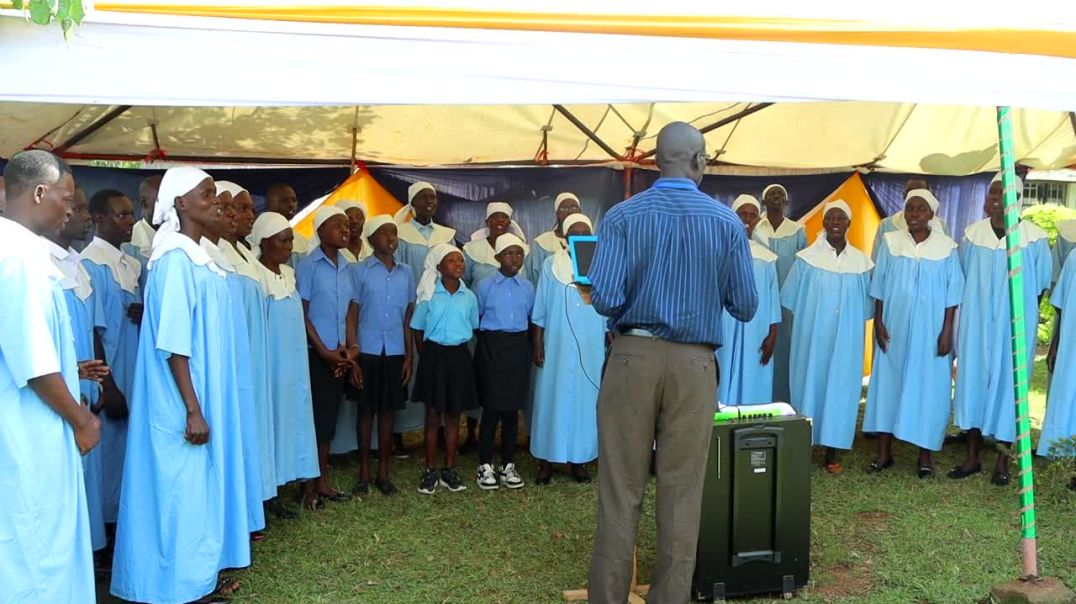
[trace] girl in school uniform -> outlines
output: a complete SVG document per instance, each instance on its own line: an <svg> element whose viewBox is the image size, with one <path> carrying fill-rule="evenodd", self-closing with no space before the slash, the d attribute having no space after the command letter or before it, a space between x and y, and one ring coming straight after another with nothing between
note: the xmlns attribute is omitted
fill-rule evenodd
<svg viewBox="0 0 1076 604"><path fill-rule="evenodd" d="M772 184L763 189L761 202L766 212L755 229L755 235L762 241L777 255L776 266L779 287L783 287L789 273L796 259L797 253L806 248L806 234L802 225L784 216L788 198L787 190L781 184ZM787 310L783 310L782 320L779 326L772 364L774 376L773 399L780 401L790 401L790 355L793 326L793 317Z"/></svg>
<svg viewBox="0 0 1076 604"><path fill-rule="evenodd" d="M525 485L514 464L518 438L519 411L523 409L529 388L531 347L528 335L529 319L534 302L535 288L520 272L526 253L526 246L520 238L509 233L499 236L495 250L501 268L496 274L480 282L476 290L480 319L475 364L479 398L483 411L479 435L479 463L476 479L478 487L485 490L497 489L500 483L512 490ZM501 427L501 467L495 470L493 464L494 444L498 423Z"/></svg>
<svg viewBox="0 0 1076 604"><path fill-rule="evenodd" d="M508 203L495 202L487 204L485 226L472 234L471 240L462 247L466 262L466 271L463 277L465 284L473 290L483 280L495 274L500 268L500 264L496 258L496 240L503 234L512 233L522 240L526 240L523 230L512 218L514 211Z"/></svg>
<svg viewBox="0 0 1076 604"><path fill-rule="evenodd" d="M590 482L591 478L585 464L597 459L597 401L606 343L606 320L585 302L574 282L572 263L567 249L562 249L546 260L539 280L532 317L534 327L533 360L536 367L533 414L530 427L530 451L539 461L537 484L549 484L552 476L552 463L570 463L572 476L579 483ZM567 216L562 224L562 232L567 236L592 234L593 225L585 215L577 213Z"/></svg>
<svg viewBox="0 0 1076 604"><path fill-rule="evenodd" d="M307 353L307 341L302 302L296 287L295 271L287 264L292 254L293 231L287 219L275 212L265 212L256 219L252 233L252 244L259 263L260 279L266 298L266 328L271 345L268 349L266 371L270 379L269 402L273 419L275 464L277 487L295 481L311 481L320 475L313 412L309 364L300 361ZM281 503L278 498L269 501L269 510L281 518L295 518L296 514Z"/></svg>
<svg viewBox="0 0 1076 604"><path fill-rule="evenodd" d="M812 418L813 444L826 447L825 468L829 473L838 473L843 469L837 460L837 449L851 449L858 414L864 353L865 324L874 311L869 296L870 276L875 263L845 239L852 215L851 209L842 199L824 205L824 230L812 245L798 253L781 292L781 302L795 317L792 334L790 375L791 403L799 414Z"/></svg>
<svg viewBox="0 0 1076 604"><path fill-rule="evenodd" d="M874 326L876 345L862 431L879 434L877 459L867 467L868 474L880 472L893 465L892 442L894 437L919 447L917 476L926 478L934 475L931 452L941 450L951 405L951 358L954 317L963 292L964 279L955 242L933 225L938 200L925 188L908 192L902 216L908 227L885 233L880 244L870 292L875 301Z"/></svg>
<svg viewBox="0 0 1076 604"><path fill-rule="evenodd" d="M459 414L474 406L477 398L472 357L467 345L479 323L477 299L463 282L465 263L463 254L451 244L440 244L431 249L425 261L425 269L417 288L415 309L411 323L416 345L421 354L413 398L424 401L427 406L425 426L425 470L418 489L421 494L433 494L439 485L455 493L465 489L456 467ZM435 469L439 429L445 425L445 465L439 470Z"/></svg>
<svg viewBox="0 0 1076 604"><path fill-rule="evenodd" d="M751 195L741 195L732 203L732 210L744 221L753 259L753 269L759 297L758 311L750 322L745 323L735 319L726 311L722 311L722 331L725 341L716 353L721 373L719 388L719 402L724 405L747 405L773 402L773 367L772 358L778 338L778 327L781 321L781 313L776 265L778 256L755 240L754 235L761 213L761 204Z"/></svg>
<svg viewBox="0 0 1076 604"><path fill-rule="evenodd" d="M397 248L397 228L391 216L382 215L365 222L364 234L374 254L354 265L352 271L358 316L357 335L359 362L355 369L359 375L351 381L363 384L360 406L360 467L358 481L352 492L360 497L368 494L370 483L369 460L372 441L373 416L377 415L378 457L378 475L373 485L385 496L395 495L398 491L389 478L394 414L404 407L406 383L410 380L413 342L410 326L414 305L416 286L408 265L396 262L393 255Z"/></svg>
<svg viewBox="0 0 1076 604"><path fill-rule="evenodd" d="M570 215L582 212L579 198L574 193L564 192L558 195L554 201L555 226L552 230L542 233L533 240L524 263L524 275L531 283L537 286L545 260L558 252L567 248L566 238L562 230L563 221Z"/></svg>

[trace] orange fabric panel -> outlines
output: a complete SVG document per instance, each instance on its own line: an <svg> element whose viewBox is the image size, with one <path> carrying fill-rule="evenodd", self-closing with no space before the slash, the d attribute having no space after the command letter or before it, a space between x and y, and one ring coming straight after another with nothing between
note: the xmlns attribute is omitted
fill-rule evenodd
<svg viewBox="0 0 1076 604"><path fill-rule="evenodd" d="M813 243L822 230L823 215L822 210L825 203L839 199L844 200L852 210L853 216L847 237L849 242L865 254L870 254L881 217L876 210L859 173L854 173L832 193L823 200L801 221L804 225L807 233L808 244ZM873 321L869 321L866 326L864 365L864 375L870 375L873 351Z"/></svg>
<svg viewBox="0 0 1076 604"><path fill-rule="evenodd" d="M114 0L110 2L95 2L95 11L180 15L305 22L460 28L686 37L724 39L985 51L1076 58L1076 32L1022 28L1003 29L961 28L932 25L926 21L912 23L862 20L697 15L601 14L480 10L476 9L370 5L338 6L299 5L291 6L248 6L211 3L160 3Z"/></svg>
<svg viewBox="0 0 1076 604"><path fill-rule="evenodd" d="M404 205L385 189L364 169L360 169L343 182L326 200L324 204L333 205L340 201L350 200L363 202L367 206L368 218L382 214L393 214ZM313 235L313 222L314 216L312 212L296 225L295 230L308 237Z"/></svg>

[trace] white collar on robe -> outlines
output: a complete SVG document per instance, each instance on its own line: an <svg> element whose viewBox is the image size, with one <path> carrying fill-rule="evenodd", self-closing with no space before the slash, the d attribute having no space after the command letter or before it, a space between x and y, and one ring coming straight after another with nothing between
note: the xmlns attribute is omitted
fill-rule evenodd
<svg viewBox="0 0 1076 604"><path fill-rule="evenodd" d="M890 254L895 257L906 257L915 259L936 260L941 260L949 257L954 249L958 247L956 243L942 232L932 228L927 238L922 243L916 243L908 230L900 229L884 234L886 246Z"/></svg>
<svg viewBox="0 0 1076 604"><path fill-rule="evenodd" d="M226 274L220 267L215 264L206 251L199 246L193 239L177 231L164 233L156 238L155 246L147 264L148 269L152 269L153 265L168 252L177 249L182 250L194 264L205 267L223 278Z"/></svg>
<svg viewBox="0 0 1076 604"><path fill-rule="evenodd" d="M364 242L361 252L358 256L354 255L348 248L342 248L340 251L344 258L350 263L359 263L372 255L372 247L369 243Z"/></svg>
<svg viewBox="0 0 1076 604"><path fill-rule="evenodd" d="M215 265L227 273L236 273L237 269L230 259L225 254L218 245L209 240L205 236L199 241L199 246L207 255ZM219 241L227 241L222 239Z"/></svg>
<svg viewBox="0 0 1076 604"><path fill-rule="evenodd" d="M141 272L141 265L137 260L118 249L106 241L98 237L94 238L81 254L82 258L87 259L96 264L108 266L113 278L123 290L132 293L136 292Z"/></svg>
<svg viewBox="0 0 1076 604"><path fill-rule="evenodd" d="M442 243L451 243L454 239L456 234L456 230L431 222L433 230L428 241L419 231L413 219L402 223L397 223L399 239L415 245L420 245L431 248Z"/></svg>
<svg viewBox="0 0 1076 604"><path fill-rule="evenodd" d="M796 234L804 228L801 224L787 217L783 220L781 224L775 231L771 225L765 213L756 227L756 233L771 239L779 239L788 237Z"/></svg>
<svg viewBox="0 0 1076 604"><path fill-rule="evenodd" d="M79 254L71 248L65 249L50 240L43 238L49 249L53 264L64 274L59 283L64 290L74 290L76 295L81 301L85 301L93 292L92 284L88 273L81 263Z"/></svg>
<svg viewBox="0 0 1076 604"><path fill-rule="evenodd" d="M157 231L143 218L134 224L132 232L131 244L139 249L140 253L146 258L150 256L152 249L152 241Z"/></svg>
<svg viewBox="0 0 1076 604"><path fill-rule="evenodd" d="M905 221L903 209L894 214L890 218L891 224L898 229L903 230L908 230L906 219ZM929 224L933 233L933 231L937 231L947 235L947 232L941 220L936 216L930 220Z"/></svg>
<svg viewBox="0 0 1076 604"><path fill-rule="evenodd" d="M1067 241L1076 243L1076 219L1072 219L1066 220L1057 223L1057 228L1059 236Z"/></svg>
<svg viewBox="0 0 1076 604"><path fill-rule="evenodd" d="M487 239L478 239L466 243L463 247L464 252L474 261L483 264L499 267L500 263L495 259L495 250L489 243Z"/></svg>
<svg viewBox="0 0 1076 604"><path fill-rule="evenodd" d="M1006 248L1005 237L998 238L995 234L988 218L970 225L965 231L964 238L969 244L989 249L996 250ZM1047 233L1041 228L1027 220L1022 220L1019 224L1021 249L1037 241L1048 238Z"/></svg>
<svg viewBox="0 0 1076 604"><path fill-rule="evenodd" d="M778 258L778 256L761 243L752 239L749 242L751 253L753 258L761 260L765 262L775 262Z"/></svg>
<svg viewBox="0 0 1076 604"><path fill-rule="evenodd" d="M256 268L260 263L252 250L241 244L237 244L233 246L246 261L252 266ZM258 274L255 269L252 273Z"/></svg>
<svg viewBox="0 0 1076 604"><path fill-rule="evenodd" d="M562 283L569 286L574 286L574 271L570 256L566 249L557 251L552 257L553 258L551 268L556 279Z"/></svg>
<svg viewBox="0 0 1076 604"><path fill-rule="evenodd" d="M285 299L291 296L296 290L296 283L294 269L285 264L279 266L281 272L279 275L270 270L259 262L258 266L260 276L259 280L266 294L277 300Z"/></svg>
<svg viewBox="0 0 1076 604"><path fill-rule="evenodd" d="M260 275L256 268L249 263L246 257L238 251L236 246L226 239L221 238L217 246L224 255L233 265L237 273L256 281L260 281Z"/></svg>
<svg viewBox="0 0 1076 604"><path fill-rule="evenodd" d="M567 243L565 238L558 237L553 230L542 233L533 240L536 245L549 252L554 253L567 248Z"/></svg>
<svg viewBox="0 0 1076 604"><path fill-rule="evenodd" d="M835 249L828 241L823 230L818 236L813 244L798 252L797 256L812 266L827 271L846 274L861 274L871 270L875 266L873 261L850 243L846 243L844 250L838 255Z"/></svg>
<svg viewBox="0 0 1076 604"><path fill-rule="evenodd" d="M312 252L315 247L311 238L309 238L297 231L293 231L293 253L301 255L304 255Z"/></svg>

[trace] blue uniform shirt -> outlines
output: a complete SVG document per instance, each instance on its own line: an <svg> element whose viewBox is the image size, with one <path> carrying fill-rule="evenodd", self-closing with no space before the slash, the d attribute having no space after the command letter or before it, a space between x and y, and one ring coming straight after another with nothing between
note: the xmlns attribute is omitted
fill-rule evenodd
<svg viewBox="0 0 1076 604"><path fill-rule="evenodd" d="M455 294L450 294L444 287L442 281L438 279L433 296L430 300L418 303L415 309L411 323L412 329L424 331L424 339L445 346L456 346L470 341L473 336L473 331L479 327L478 305L475 295L461 283L459 288Z"/></svg>
<svg viewBox="0 0 1076 604"><path fill-rule="evenodd" d="M510 278L498 270L493 276L481 281L476 289L480 319L480 329L489 331L522 332L529 328L529 317L534 304L535 289L532 283L523 277L522 273Z"/></svg>
<svg viewBox="0 0 1076 604"><path fill-rule="evenodd" d="M349 304L355 298L353 278L348 271L349 264L339 252L334 267L320 246L301 260L296 271L296 283L301 299L309 304L307 315L326 348L333 350L345 341L346 317Z"/></svg>
<svg viewBox="0 0 1076 604"><path fill-rule="evenodd" d="M354 300L359 306L358 343L363 354L396 356L406 353L403 326L408 305L415 301L416 286L411 268L397 261L390 271L377 257L371 256L351 266L355 296Z"/></svg>
<svg viewBox="0 0 1076 604"><path fill-rule="evenodd" d="M634 327L648 330L658 337L675 342L706 344L717 348L721 343L721 309L725 308L737 320L748 323L754 317L758 303L752 258L742 221L728 208L703 193L689 179L661 178L649 189L614 207L607 214L598 231L598 242L590 272L593 308L610 319L612 328Z"/></svg>

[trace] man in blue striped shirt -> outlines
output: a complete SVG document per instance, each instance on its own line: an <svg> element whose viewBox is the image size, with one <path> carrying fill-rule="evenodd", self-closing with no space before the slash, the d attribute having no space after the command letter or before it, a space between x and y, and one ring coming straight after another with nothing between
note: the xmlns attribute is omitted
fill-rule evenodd
<svg viewBox="0 0 1076 604"><path fill-rule="evenodd" d="M598 406L600 476L598 522L589 580L589 601L596 604L621 604L629 598L634 541L648 474L652 443L657 442L657 558L649 599L658 602L688 602L696 552L703 482L718 378L714 350L721 345L721 307L743 322L753 319L758 301L749 246L741 220L729 209L698 190L707 161L704 136L687 123L671 123L658 135L657 162L663 176L649 189L614 207L603 221L590 274L592 304L621 336L614 340L603 377Z"/></svg>

